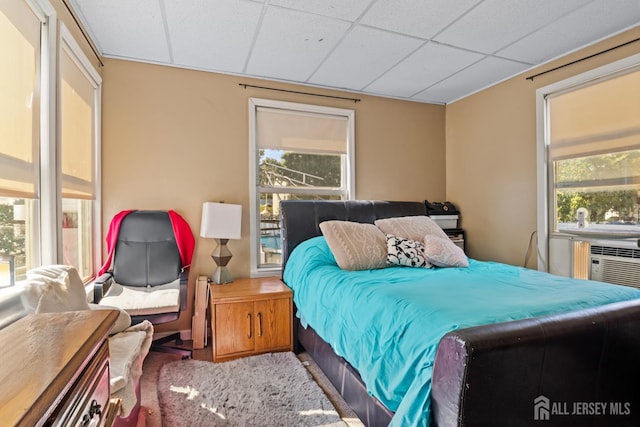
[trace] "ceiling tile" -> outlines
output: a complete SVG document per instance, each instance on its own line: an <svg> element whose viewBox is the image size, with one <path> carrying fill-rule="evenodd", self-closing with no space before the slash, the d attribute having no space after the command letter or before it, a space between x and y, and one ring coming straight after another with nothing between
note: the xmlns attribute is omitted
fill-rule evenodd
<svg viewBox="0 0 640 427"><path fill-rule="evenodd" d="M486 53L492 53L518 40L533 31L552 22L576 7L586 3L590 0L548 0L526 1L502 0L486 0L434 38L436 41Z"/></svg>
<svg viewBox="0 0 640 427"><path fill-rule="evenodd" d="M367 91L386 95L408 97L416 93L483 58L483 55L429 42L366 88Z"/></svg>
<svg viewBox="0 0 640 427"><path fill-rule="evenodd" d="M598 0L583 7L571 14L561 18L543 29L530 35L498 52L498 55L532 63L541 63L592 42L594 40L605 37L627 26L631 27L640 23L640 0L617 0L613 8L610 0ZM590 31L583 31L586 27Z"/></svg>
<svg viewBox="0 0 640 427"><path fill-rule="evenodd" d="M539 64L628 29L640 22L640 0L321 0L68 0L100 52L106 56L278 80L302 83L427 102L445 103L469 95L518 73L534 64Z"/></svg>
<svg viewBox="0 0 640 427"><path fill-rule="evenodd" d="M427 39L432 37L448 25L460 15L476 4L480 0L406 0L400 1L378 0L361 19L359 23Z"/></svg>
<svg viewBox="0 0 640 427"><path fill-rule="evenodd" d="M309 82L334 87L360 90L366 86L372 81L412 52L423 42L417 39L362 26L356 26L309 80Z"/></svg>
<svg viewBox="0 0 640 427"><path fill-rule="evenodd" d="M168 62L170 58L159 0L141 0L137 1L121 0L74 0L86 21L90 23L91 32L98 41L97 45L103 55L161 62Z"/></svg>
<svg viewBox="0 0 640 427"><path fill-rule="evenodd" d="M433 102L448 103L481 89L503 79L516 74L525 70L527 66L523 64L498 58L488 57L439 83L414 96L413 99L429 102Z"/></svg>
<svg viewBox="0 0 640 427"><path fill-rule="evenodd" d="M167 21L175 64L213 70L235 72L242 72L255 34L263 6L259 3L242 0L217 0L177 1L165 1Z"/></svg>
<svg viewBox="0 0 640 427"><path fill-rule="evenodd" d="M355 21L362 13L371 2L371 0L351 0L347 1L341 0L325 0L321 1L313 0L270 0L268 4L286 7L292 9L350 21Z"/></svg>
<svg viewBox="0 0 640 427"><path fill-rule="evenodd" d="M311 14L275 7L269 7L264 17L246 72L252 75L270 77L281 79L302 81L306 80L343 36L350 26L347 22Z"/></svg>

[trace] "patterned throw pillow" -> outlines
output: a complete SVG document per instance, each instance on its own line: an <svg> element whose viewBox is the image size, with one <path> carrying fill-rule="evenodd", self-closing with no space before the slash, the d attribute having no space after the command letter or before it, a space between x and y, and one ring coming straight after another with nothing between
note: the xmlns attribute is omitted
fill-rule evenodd
<svg viewBox="0 0 640 427"><path fill-rule="evenodd" d="M423 245L421 242L409 239L401 238L390 234L386 234L387 246L387 263L391 265L396 265L412 267L421 267L430 268L431 264L426 260L423 254Z"/></svg>
<svg viewBox="0 0 640 427"><path fill-rule="evenodd" d="M424 238L424 255L428 262L439 267L468 267L468 260L463 250L448 238L443 238L427 234Z"/></svg>

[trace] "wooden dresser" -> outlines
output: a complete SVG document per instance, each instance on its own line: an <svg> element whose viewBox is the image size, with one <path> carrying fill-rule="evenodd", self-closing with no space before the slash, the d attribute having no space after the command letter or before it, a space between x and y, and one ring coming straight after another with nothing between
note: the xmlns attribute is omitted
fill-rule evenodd
<svg viewBox="0 0 640 427"><path fill-rule="evenodd" d="M83 311L29 315L0 330L0 347L2 351L0 367L0 419L3 426L111 426L118 412L119 401L110 401L108 334L119 314L110 310Z"/></svg>

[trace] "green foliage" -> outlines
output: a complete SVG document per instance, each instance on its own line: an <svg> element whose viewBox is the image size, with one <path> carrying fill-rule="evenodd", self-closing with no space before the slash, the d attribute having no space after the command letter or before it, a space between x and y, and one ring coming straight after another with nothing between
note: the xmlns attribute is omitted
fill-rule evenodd
<svg viewBox="0 0 640 427"><path fill-rule="evenodd" d="M341 184L341 160L340 156L332 155L310 154L289 152L282 153L282 160L278 160L273 158L268 157L264 158L264 153L262 150L259 154L261 159L259 170L258 184L264 186L272 186L277 185L303 187L306 186L329 187L339 187Z"/></svg>
<svg viewBox="0 0 640 427"><path fill-rule="evenodd" d="M555 165L556 181L559 188L556 193L556 204L558 223L577 222L576 212L578 208L583 207L587 208L589 212L589 221L593 223L602 223L607 222L605 215L610 211L618 212L622 220L631 220L636 219L638 208L638 194L640 186L630 188L629 184L638 182L640 178L640 150L626 151L558 161Z"/></svg>
<svg viewBox="0 0 640 427"><path fill-rule="evenodd" d="M260 164L259 171L258 180L258 184L262 186L270 186L275 185L274 179L276 179L280 174L278 166L282 166L281 162L275 159L271 158L264 158Z"/></svg>
<svg viewBox="0 0 640 427"><path fill-rule="evenodd" d="M591 156L559 161L556 165L557 181L561 183L566 183L620 178L625 171L627 176L632 176L640 174L640 150L632 150L630 151Z"/></svg>
<svg viewBox="0 0 640 427"><path fill-rule="evenodd" d="M304 181L304 183L312 186L333 187L339 187L341 182L341 163L340 156L332 155L306 154L300 153L286 152L283 156L283 165L292 171L284 171L282 174L299 181ZM302 176L294 171L302 172L309 175Z"/></svg>
<svg viewBox="0 0 640 427"><path fill-rule="evenodd" d="M8 204L0 203L0 254L23 255L25 254L24 236L16 236L13 221L13 204Z"/></svg>
<svg viewBox="0 0 640 427"><path fill-rule="evenodd" d="M581 207L587 208L589 212L589 222L602 223L607 222L604 215L611 210L619 213L622 219L633 219L636 206L636 193L633 189L624 191L613 191L583 192L563 191L557 193L557 214L559 223L567 223L577 221L577 209Z"/></svg>

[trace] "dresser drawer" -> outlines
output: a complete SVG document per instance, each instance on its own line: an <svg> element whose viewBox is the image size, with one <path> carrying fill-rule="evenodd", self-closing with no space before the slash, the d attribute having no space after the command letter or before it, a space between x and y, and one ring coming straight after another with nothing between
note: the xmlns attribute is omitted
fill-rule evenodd
<svg viewBox="0 0 640 427"><path fill-rule="evenodd" d="M109 373L109 355L107 342L105 341L91 362L85 369L67 395L59 409L49 420L47 425L64 427L77 426L103 426L106 419L110 396Z"/></svg>

